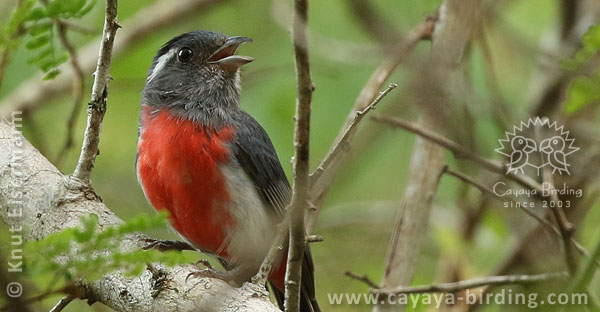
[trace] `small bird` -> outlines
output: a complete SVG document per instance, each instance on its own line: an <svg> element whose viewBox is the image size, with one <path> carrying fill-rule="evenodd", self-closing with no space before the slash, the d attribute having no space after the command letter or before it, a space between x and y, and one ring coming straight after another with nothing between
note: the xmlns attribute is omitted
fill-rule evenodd
<svg viewBox="0 0 600 312"><path fill-rule="evenodd" d="M528 138L519 135L512 138L511 142L512 152L510 155L510 164L509 162L507 173L524 173L524 167L529 164L529 154L536 151L536 142Z"/></svg>
<svg viewBox="0 0 600 312"><path fill-rule="evenodd" d="M240 67L255 60L250 57L235 54L241 44L253 41L246 37L229 37L217 32L193 31L173 38L159 49L149 70L142 94L137 147L136 168L139 182L147 199L157 211L168 210L172 227L195 249L216 255L227 271L214 273L235 285L241 285L257 273L275 238L291 196L290 186L269 136L260 124L239 106L240 96ZM301 312L316 312L321 311L315 299L313 260L307 247L303 261L301 288ZM286 258L285 253L268 278L279 304L283 305Z"/></svg>
<svg viewBox="0 0 600 312"><path fill-rule="evenodd" d="M553 169L552 173L554 174L557 169L561 176L563 172L569 174L568 165L566 161L566 155L564 151L566 145L564 139L560 136L554 136L544 140L540 144L540 151L547 155L547 164L551 165Z"/></svg>

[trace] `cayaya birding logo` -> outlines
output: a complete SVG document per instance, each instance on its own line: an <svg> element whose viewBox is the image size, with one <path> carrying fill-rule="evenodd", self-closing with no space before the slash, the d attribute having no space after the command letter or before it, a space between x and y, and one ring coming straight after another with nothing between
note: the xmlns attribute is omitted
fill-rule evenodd
<svg viewBox="0 0 600 312"><path fill-rule="evenodd" d="M537 118L530 118L527 122L521 121L520 125L515 125L512 132L505 132L506 138L497 140L501 146L494 151L507 157L507 174L525 173L525 170L531 167L536 171L538 176L543 172L542 169L548 166L552 174L570 175L568 156L580 149L574 146L575 139L569 137L569 131L565 131L563 126L557 125L556 121L552 122L546 118L535 117Z"/></svg>

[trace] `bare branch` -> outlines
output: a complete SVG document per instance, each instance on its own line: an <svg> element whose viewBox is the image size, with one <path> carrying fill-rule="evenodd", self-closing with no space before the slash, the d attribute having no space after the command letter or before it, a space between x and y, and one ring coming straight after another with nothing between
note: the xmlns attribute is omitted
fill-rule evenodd
<svg viewBox="0 0 600 312"><path fill-rule="evenodd" d="M356 18L360 26L371 36L386 46L395 39L400 38L400 34L396 31L394 27L382 19L382 17L378 15L369 0L347 0L352 12Z"/></svg>
<svg viewBox="0 0 600 312"><path fill-rule="evenodd" d="M176 1L160 0L147 7L142 9L123 23L124 27L115 40L113 53L113 57L119 56L130 47L144 40L157 31L182 22L191 18L198 18L198 13L226 0L182 0ZM71 89L74 73L69 64L64 64L59 67L62 73L51 81L42 81L42 75L35 75L23 83L0 102L0 116L8 118L13 111L22 111L31 110L36 107L48 104L54 99L66 93ZM97 37L80 49L79 59L82 70L88 75L92 73L97 65L98 49L98 43L102 37Z"/></svg>
<svg viewBox="0 0 600 312"><path fill-rule="evenodd" d="M98 32L94 29L83 25L78 24L65 20L59 19L58 22L64 27L68 30L70 30L84 34L88 35L92 35L97 33Z"/></svg>
<svg viewBox="0 0 600 312"><path fill-rule="evenodd" d="M109 81L111 78L110 73L110 69L114 40L117 29L121 27L117 21L117 12L118 0L106 0L105 17L102 40L100 46L100 50L96 70L94 74L95 78L93 83L91 99L88 109L87 127L86 128L82 148L78 162L74 172L73 177L81 181L85 185L89 185L90 181L91 171L94 165L95 159L99 152L100 131L103 118L106 111Z"/></svg>
<svg viewBox="0 0 600 312"><path fill-rule="evenodd" d="M448 167L444 168L444 173L455 177L466 183L471 185L475 187L483 193L491 196L502 201L505 201L505 199L499 196L489 187L464 174L458 171L453 170Z"/></svg>
<svg viewBox="0 0 600 312"><path fill-rule="evenodd" d="M72 295L67 295L62 298L59 301L49 312L59 312L64 310L65 307L75 299Z"/></svg>
<svg viewBox="0 0 600 312"><path fill-rule="evenodd" d="M573 250L573 246L571 242L574 230L574 225L569 222L562 208L560 200L556 192L551 192L550 197L551 201L549 205L560 231L566 258L566 264L570 274L575 274L577 270L578 265L576 256ZM548 183L554 188L553 176L548 167L543 167L543 177L546 183Z"/></svg>
<svg viewBox="0 0 600 312"><path fill-rule="evenodd" d="M289 230L289 212L284 219L280 224L278 233L263 262L259 270L256 275L252 277L251 282L256 285L265 286L271 272L274 264L277 259L279 259L289 242L285 240L288 236Z"/></svg>
<svg viewBox="0 0 600 312"><path fill-rule="evenodd" d="M305 232L305 215L309 201L309 148L311 104L314 86L311 78L307 34L308 12L308 0L294 0L294 12L292 30L292 36L294 48L296 73L297 77L297 95L294 138L294 144L295 150L293 162L293 195L288 213L290 217L289 230L290 234L286 274L285 279L285 312L296 312L300 310L301 282L303 255L306 247Z"/></svg>
<svg viewBox="0 0 600 312"><path fill-rule="evenodd" d="M495 198L504 202L508 200L504 197L499 197L491 188L471 178L460 172L451 169L447 167L444 172L461 180L466 183L473 185L483 193L487 194ZM546 226L560 236L560 233L558 229L548 221L542 217L538 216L535 212L523 205L521 205L518 207L527 214L535 219L540 223Z"/></svg>
<svg viewBox="0 0 600 312"><path fill-rule="evenodd" d="M425 293L451 293L484 286L494 286L512 284L528 284L552 280L562 280L568 278L568 273L564 272L557 273L548 273L533 275L518 275L496 276L477 278L455 282L435 284L422 286L406 287L401 286L391 289L378 289L372 290L373 293L378 294L402 294Z"/></svg>
<svg viewBox="0 0 600 312"><path fill-rule="evenodd" d="M598 241L590 258L582 270L581 269L574 278L569 290L577 292L586 290L591 282L595 274L596 270L598 270L598 261L600 258L600 241Z"/></svg>
<svg viewBox="0 0 600 312"><path fill-rule="evenodd" d="M347 276L354 279L362 282L369 286L370 288L374 289L378 289L381 287L378 285L374 282L366 275L361 275L363 276L354 273L350 271L346 271L345 274Z"/></svg>

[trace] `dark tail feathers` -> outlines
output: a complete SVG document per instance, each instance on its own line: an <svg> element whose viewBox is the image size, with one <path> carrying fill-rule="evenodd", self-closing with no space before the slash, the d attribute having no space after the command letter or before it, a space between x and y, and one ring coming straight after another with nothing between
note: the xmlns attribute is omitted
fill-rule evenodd
<svg viewBox="0 0 600 312"><path fill-rule="evenodd" d="M304 256L302 270L301 288L300 309L301 312L321 312L315 297L314 276L314 266L309 247L304 251ZM284 306L284 293L278 290L275 287L271 287L280 309L283 310Z"/></svg>

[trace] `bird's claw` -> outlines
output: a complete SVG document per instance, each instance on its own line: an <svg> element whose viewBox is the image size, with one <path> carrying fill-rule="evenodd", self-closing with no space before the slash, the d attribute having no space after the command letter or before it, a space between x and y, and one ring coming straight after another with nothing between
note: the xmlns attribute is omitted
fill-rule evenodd
<svg viewBox="0 0 600 312"><path fill-rule="evenodd" d="M215 270L214 269L212 265L208 260L204 259L199 259L195 264L199 269L201 264L202 265L206 268L211 270Z"/></svg>
<svg viewBox="0 0 600 312"><path fill-rule="evenodd" d="M145 250L155 249L163 252L173 250L179 251L188 250L196 250L186 242L179 241L165 240L157 240L149 238L144 238L140 240L147 244L141 248Z"/></svg>
<svg viewBox="0 0 600 312"><path fill-rule="evenodd" d="M199 278L214 278L222 280L226 282L228 282L233 279L232 278L231 274L228 272L219 271L214 269L210 266L205 269L200 270L196 272L192 272L188 274L186 278L186 282L190 277Z"/></svg>

